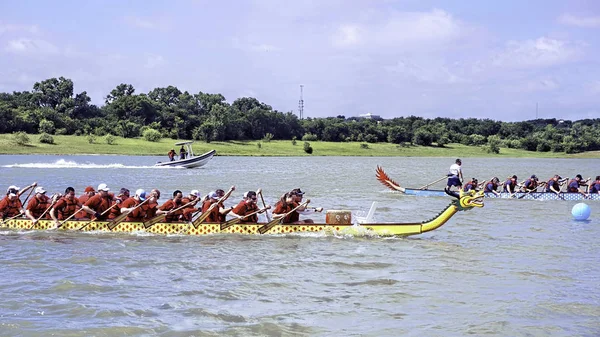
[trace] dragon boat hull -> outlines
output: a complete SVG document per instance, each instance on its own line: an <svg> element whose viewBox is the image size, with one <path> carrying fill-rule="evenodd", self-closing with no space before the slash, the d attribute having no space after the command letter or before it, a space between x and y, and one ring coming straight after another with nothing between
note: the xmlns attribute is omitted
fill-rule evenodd
<svg viewBox="0 0 600 337"><path fill-rule="evenodd" d="M484 193L485 198L507 199L530 200L554 200L569 201L592 200L600 200L600 194L591 194L588 198L579 193L561 193L558 195L552 192L517 192L512 195L507 192L502 192L497 195L491 192L486 192ZM445 197L449 195L443 190L407 188L403 187L388 176L379 165L376 170L376 178L384 185L392 190L400 192L407 195L434 197Z"/></svg>
<svg viewBox="0 0 600 337"><path fill-rule="evenodd" d="M146 228L142 222L122 222L110 229L109 222L73 220L64 222L58 230L71 231L130 232L143 232L166 235L204 235L225 233L236 234L284 234L295 233L326 232L331 231L350 234L370 233L381 236L406 236L419 234L437 229L442 226L459 211L469 210L476 207L483 207L482 194L471 193L467 194L455 195L456 199L437 215L429 220L418 223L372 223L359 225L334 223L294 224L278 224L265 231L265 223L236 224L227 227L217 223L201 223L196 228L193 224L180 222L170 223L158 223ZM0 227L22 230L56 230L54 220L40 220L34 225L30 219L21 218L8 220L0 224Z"/></svg>
<svg viewBox="0 0 600 337"><path fill-rule="evenodd" d="M485 192L484 194L485 198L508 199L537 200L559 200L568 201L591 200L600 200L600 194L593 194L589 197L585 197L578 193L561 193L560 196L555 193L549 192L517 192L511 196L510 193L504 192L500 193L497 195L491 192ZM448 195L442 190L424 190L408 188L404 188L404 191L399 191L407 195L423 196L430 197L445 197Z"/></svg>

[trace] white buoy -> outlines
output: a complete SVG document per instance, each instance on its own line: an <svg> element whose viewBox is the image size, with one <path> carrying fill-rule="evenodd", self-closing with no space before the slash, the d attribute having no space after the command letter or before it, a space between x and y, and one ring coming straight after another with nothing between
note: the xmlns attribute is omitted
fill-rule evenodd
<svg viewBox="0 0 600 337"><path fill-rule="evenodd" d="M574 205L571 212L574 218L579 221L587 220L589 217L591 213L591 209L590 208L587 204L583 203L576 203L578 204Z"/></svg>

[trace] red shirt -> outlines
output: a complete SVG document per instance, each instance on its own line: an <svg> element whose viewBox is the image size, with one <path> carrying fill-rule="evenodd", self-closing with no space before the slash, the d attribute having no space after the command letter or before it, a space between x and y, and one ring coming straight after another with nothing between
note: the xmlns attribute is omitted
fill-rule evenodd
<svg viewBox="0 0 600 337"><path fill-rule="evenodd" d="M271 212L274 214L284 214L289 212L293 209L299 205L295 202L290 203L286 203L279 201L278 201L275 206L274 210ZM293 223L299 221L299 213L295 211L284 217L282 222L285 223Z"/></svg>
<svg viewBox="0 0 600 337"><path fill-rule="evenodd" d="M231 211L234 213L238 215L242 216L255 212L259 210L258 206L254 203L248 203L247 204L245 200L243 200ZM240 221L242 223L256 223L258 220L258 214L254 214L254 215L247 217Z"/></svg>
<svg viewBox="0 0 600 337"><path fill-rule="evenodd" d="M5 196L0 202L0 213L2 213L2 216L8 218L13 217L19 214L20 213L20 209L23 207L21 202L19 198L16 198L12 201L9 200L8 196Z"/></svg>
<svg viewBox="0 0 600 337"><path fill-rule="evenodd" d="M109 195L105 197L102 197L101 194L96 194L88 200L84 205L90 208L96 212L101 214L105 211L111 206L112 200L111 196ZM99 220L105 220L108 218L108 214L105 214L100 217L99 216Z"/></svg>
<svg viewBox="0 0 600 337"><path fill-rule="evenodd" d="M145 204L129 212L126 219L127 222L142 222L146 216L146 212L147 204ZM134 197L130 197L121 203L120 208L130 208L138 206L142 202L138 200L137 201Z"/></svg>
<svg viewBox="0 0 600 337"><path fill-rule="evenodd" d="M47 196L43 195L42 196L38 198L37 196L33 197L29 202L26 209L29 210L31 215L35 218L39 218L47 209L50 205L49 199ZM46 219L50 219L49 213L46 213L44 217Z"/></svg>
<svg viewBox="0 0 600 337"><path fill-rule="evenodd" d="M53 208L54 208L57 214L56 215L58 219L63 220L74 214L78 207L79 203L78 198L74 197L70 200L68 200L64 197L61 197L56 203Z"/></svg>
<svg viewBox="0 0 600 337"><path fill-rule="evenodd" d="M182 206L181 201L181 199L179 203L175 203L172 199L169 199L161 206L157 209L164 211L170 211ZM171 213L166 216L166 221L175 221L179 220L179 217L183 214L183 210L181 209L179 210Z"/></svg>

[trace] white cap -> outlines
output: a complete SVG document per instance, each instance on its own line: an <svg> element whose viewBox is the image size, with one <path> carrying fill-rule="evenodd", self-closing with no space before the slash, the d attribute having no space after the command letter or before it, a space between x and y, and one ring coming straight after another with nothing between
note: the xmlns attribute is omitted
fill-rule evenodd
<svg viewBox="0 0 600 337"><path fill-rule="evenodd" d="M16 196L18 195L14 193L9 193L8 195L9 197Z"/></svg>
<svg viewBox="0 0 600 337"><path fill-rule="evenodd" d="M208 195L209 198L214 199L219 199L219 198L216 192L215 191L211 191Z"/></svg>
<svg viewBox="0 0 600 337"><path fill-rule="evenodd" d="M145 201L146 197L146 193L145 190L141 189L137 189L135 193L139 198L141 201Z"/></svg>
<svg viewBox="0 0 600 337"><path fill-rule="evenodd" d="M98 185L97 191L108 191L110 190L106 184L103 183Z"/></svg>
<svg viewBox="0 0 600 337"><path fill-rule="evenodd" d="M194 195L195 196L200 197L200 192L197 190L195 189L191 191L190 194L190 195Z"/></svg>
<svg viewBox="0 0 600 337"><path fill-rule="evenodd" d="M46 191L43 187L39 186L41 187L36 187L35 192L36 194L39 193L43 194L47 192Z"/></svg>
<svg viewBox="0 0 600 337"><path fill-rule="evenodd" d="M12 189L16 190L20 190L20 188L14 185L12 185L7 188L7 192L8 192Z"/></svg>

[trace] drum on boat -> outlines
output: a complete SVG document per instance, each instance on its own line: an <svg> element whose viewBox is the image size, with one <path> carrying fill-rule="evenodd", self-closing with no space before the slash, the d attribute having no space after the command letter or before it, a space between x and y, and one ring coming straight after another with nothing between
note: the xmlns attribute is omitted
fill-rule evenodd
<svg viewBox="0 0 600 337"><path fill-rule="evenodd" d="M332 225L343 224L345 225L352 224L352 220L351 211L347 210L327 210L326 215L326 223Z"/></svg>

